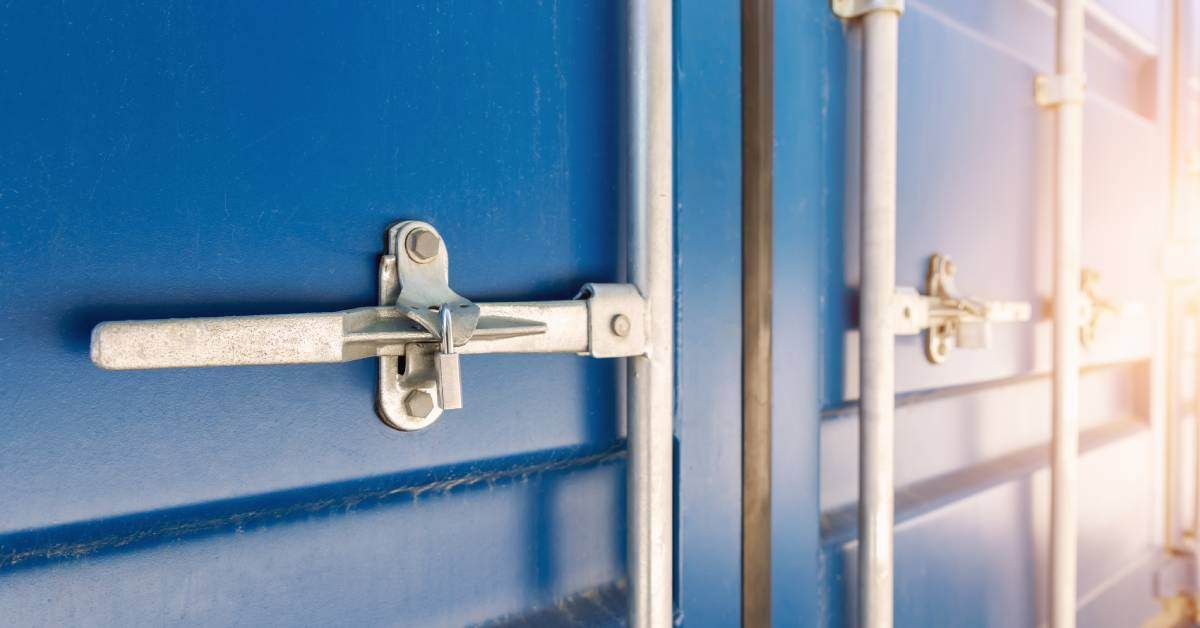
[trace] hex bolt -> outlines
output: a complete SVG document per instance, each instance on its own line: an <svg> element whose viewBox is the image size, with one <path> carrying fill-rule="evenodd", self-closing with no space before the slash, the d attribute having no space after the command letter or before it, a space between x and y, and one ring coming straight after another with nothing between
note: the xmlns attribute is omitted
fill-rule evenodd
<svg viewBox="0 0 1200 628"><path fill-rule="evenodd" d="M420 389L411 391L405 398L404 403L405 410L410 416L421 419L427 418L432 412L434 408L434 401L432 395L425 391Z"/></svg>
<svg viewBox="0 0 1200 628"><path fill-rule="evenodd" d="M631 323L628 317L622 314L617 314L611 319L610 326L613 333L619 337L625 337L630 333L631 327Z"/></svg>
<svg viewBox="0 0 1200 628"><path fill-rule="evenodd" d="M421 264L428 263L438 256L441 245L441 241L437 234L427 229L414 229L406 239L406 252L413 261Z"/></svg>

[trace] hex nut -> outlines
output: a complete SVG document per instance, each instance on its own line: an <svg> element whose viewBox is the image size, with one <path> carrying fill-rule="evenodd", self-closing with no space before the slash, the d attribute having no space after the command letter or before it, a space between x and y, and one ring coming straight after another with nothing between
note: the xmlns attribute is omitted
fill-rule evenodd
<svg viewBox="0 0 1200 628"><path fill-rule="evenodd" d="M411 391L405 398L404 403L405 411L412 417L423 419L428 417L434 411L434 401L432 395L425 391L419 389Z"/></svg>
<svg viewBox="0 0 1200 628"><path fill-rule="evenodd" d="M438 256L441 245L441 241L437 234L427 229L414 229L406 239L406 250L410 258L417 263L428 263Z"/></svg>
<svg viewBox="0 0 1200 628"><path fill-rule="evenodd" d="M617 314L611 319L610 326L613 333L619 337L625 337L630 333L631 327L631 323L628 317L622 314Z"/></svg>

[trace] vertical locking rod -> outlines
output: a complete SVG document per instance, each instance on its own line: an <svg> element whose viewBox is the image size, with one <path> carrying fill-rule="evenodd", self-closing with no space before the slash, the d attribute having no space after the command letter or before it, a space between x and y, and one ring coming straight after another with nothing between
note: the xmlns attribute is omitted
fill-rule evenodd
<svg viewBox="0 0 1200 628"><path fill-rule="evenodd" d="M1167 556L1180 552L1176 539L1176 520L1175 503L1178 496L1177 468L1180 450L1178 388L1181 370L1179 345L1183 340L1177 316L1178 301L1183 287L1179 277L1170 272L1173 268L1168 267L1169 278L1165 289L1166 334L1164 390L1165 400L1165 412L1162 418L1161 515L1162 547ZM1170 211L1168 215L1168 234L1179 234L1183 207L1181 179L1185 176L1184 172L1180 137L1185 131L1181 123L1184 89L1183 47L1182 43L1185 0L1174 0L1171 4L1170 22L1172 26L1171 37L1170 128L1169 136L1170 156ZM1200 481L1195 484L1196 495L1193 512L1196 524L1192 533L1200 533L1200 512L1194 509L1200 506ZM1200 479L1200 430L1196 430L1197 444L1195 458L1198 479Z"/></svg>
<svg viewBox="0 0 1200 628"><path fill-rule="evenodd" d="M892 301L895 290L895 253L899 10L884 8L867 12L862 18L863 48L862 90L861 203L860 368L861 374L860 417L858 589L860 625L869 628L890 628L893 618L894 428L894 356L895 338L892 315Z"/></svg>
<svg viewBox="0 0 1200 628"><path fill-rule="evenodd" d="M673 39L672 2L656 0L627 0L628 66L628 216L628 277L645 299L650 342L645 356L631 358L628 370L628 565L630 581L629 623L635 628L670 627L673 617L672 573L673 547L673 409L674 381L673 356L673 97L672 67Z"/></svg>
<svg viewBox="0 0 1200 628"><path fill-rule="evenodd" d="M1051 517L1051 570L1050 623L1053 628L1074 628L1076 619L1077 587L1077 492L1079 431L1080 303L1082 200L1082 97L1060 99L1056 104L1056 151L1054 313L1053 326L1053 399ZM1062 82L1082 83L1084 46L1084 0L1059 0L1057 11L1057 73Z"/></svg>

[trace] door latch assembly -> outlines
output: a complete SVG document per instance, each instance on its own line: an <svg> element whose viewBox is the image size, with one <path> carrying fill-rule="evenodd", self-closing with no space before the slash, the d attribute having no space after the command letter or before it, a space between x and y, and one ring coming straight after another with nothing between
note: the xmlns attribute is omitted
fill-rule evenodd
<svg viewBox="0 0 1200 628"><path fill-rule="evenodd" d="M107 322L99 324L92 332L91 359L100 368L115 370L340 362L379 357L376 409L384 423L399 430L417 430L431 425L444 411L463 407L459 355L490 353L573 353L600 358L644 355L648 339L645 299L632 284L586 284L574 300L539 302L475 303L455 293L448 285L448 252L444 241L434 226L417 220L393 224L387 231L387 248L379 262L379 305L327 313Z"/></svg>
<svg viewBox="0 0 1200 628"><path fill-rule="evenodd" d="M1029 321L1032 307L1024 302L986 301L957 296L954 284L955 264L949 257L939 254L931 256L928 268L926 294L918 294L913 288L898 288L893 300L895 310L893 327L897 335L915 335L927 330L925 347L927 359L936 365L945 362L953 348L981 349L991 345L991 323Z"/></svg>
<svg viewBox="0 0 1200 628"><path fill-rule="evenodd" d="M1103 296L1096 288L1100 279L1100 273L1093 269L1084 268L1081 273L1080 294L1080 343L1085 348L1089 348L1094 344L1102 317L1113 316L1121 318L1139 316L1143 311L1142 304L1133 302L1118 302Z"/></svg>

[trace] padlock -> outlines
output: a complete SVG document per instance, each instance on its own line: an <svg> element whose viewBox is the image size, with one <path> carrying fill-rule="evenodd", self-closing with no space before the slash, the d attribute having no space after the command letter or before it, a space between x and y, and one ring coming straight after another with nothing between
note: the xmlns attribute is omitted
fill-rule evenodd
<svg viewBox="0 0 1200 628"><path fill-rule="evenodd" d="M985 320L963 320L958 323L955 343L956 347L966 349L987 349L991 344L991 323Z"/></svg>
<svg viewBox="0 0 1200 628"><path fill-rule="evenodd" d="M462 389L459 356L455 349L453 338L452 309L449 304L442 304L440 311L441 346L435 357L438 390L442 408L447 410L462 408Z"/></svg>

